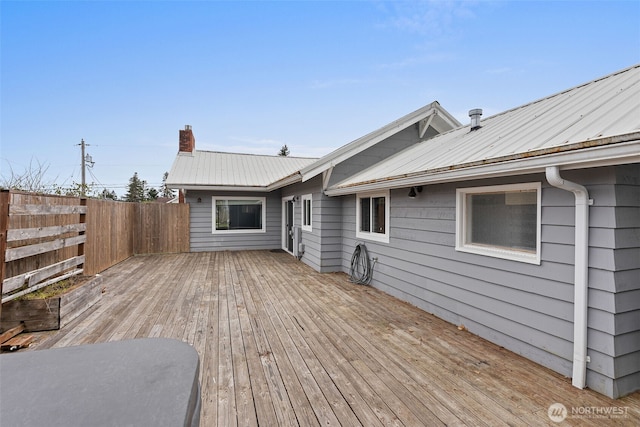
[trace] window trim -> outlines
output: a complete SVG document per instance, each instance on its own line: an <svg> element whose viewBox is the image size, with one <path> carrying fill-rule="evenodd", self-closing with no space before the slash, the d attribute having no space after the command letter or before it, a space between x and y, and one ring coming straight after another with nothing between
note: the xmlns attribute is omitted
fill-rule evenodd
<svg viewBox="0 0 640 427"><path fill-rule="evenodd" d="M540 265L541 261L541 188L541 182L529 182L524 183L464 188L460 188L456 189L456 235L455 250L457 251L470 253L527 263ZM529 191L535 189L537 206L536 219L536 248L535 253L531 251L511 249L498 246L480 245L466 242L467 231L467 195L473 194L494 193L503 193L523 191Z"/></svg>
<svg viewBox="0 0 640 427"><path fill-rule="evenodd" d="M313 227L313 198L312 194L306 194L301 196L301 228L302 230L311 232ZM310 204L309 209L309 224L306 223L306 201L308 200Z"/></svg>
<svg viewBox="0 0 640 427"><path fill-rule="evenodd" d="M378 192L360 193L356 195L356 238L386 243L389 243L390 215L390 194L388 190L386 191ZM385 233L378 233L370 231L361 231L361 200L367 198L371 199L380 197L385 197ZM370 210L373 207L373 203L370 203Z"/></svg>
<svg viewBox="0 0 640 427"><path fill-rule="evenodd" d="M240 196L212 196L212 234L257 234L266 232L266 197L262 197L248 196L244 197ZM222 230L216 230L216 200L243 200L260 201L262 208L262 229L244 229Z"/></svg>

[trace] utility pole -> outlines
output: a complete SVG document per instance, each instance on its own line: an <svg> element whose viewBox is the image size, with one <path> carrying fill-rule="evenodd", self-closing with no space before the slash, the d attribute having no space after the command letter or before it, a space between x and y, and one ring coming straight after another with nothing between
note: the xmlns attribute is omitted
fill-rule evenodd
<svg viewBox="0 0 640 427"><path fill-rule="evenodd" d="M81 139L81 159L82 157L81 164L81 196L84 197L86 196L86 192L85 187L86 183L85 170L86 166L85 161L85 143L84 139Z"/></svg>
<svg viewBox="0 0 640 427"><path fill-rule="evenodd" d="M77 145L81 145L81 196L86 198L86 169L87 163L89 163L89 167L93 167L94 163L91 156L89 154L85 154L85 147L89 145L85 143L84 139L81 139L81 143Z"/></svg>

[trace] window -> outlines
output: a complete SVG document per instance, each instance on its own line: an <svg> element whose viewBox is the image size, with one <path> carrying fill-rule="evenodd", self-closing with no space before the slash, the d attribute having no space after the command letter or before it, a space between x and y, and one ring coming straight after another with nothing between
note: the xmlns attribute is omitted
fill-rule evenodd
<svg viewBox="0 0 640 427"><path fill-rule="evenodd" d="M389 216L389 192L363 195L357 195L356 214L356 237L361 238L385 242L389 243L389 234L388 230Z"/></svg>
<svg viewBox="0 0 640 427"><path fill-rule="evenodd" d="M301 197L302 205L302 229L308 231L312 231L312 194L308 194Z"/></svg>
<svg viewBox="0 0 640 427"><path fill-rule="evenodd" d="M538 264L540 263L540 240L541 188L540 183L527 183L523 184L457 189L456 242L456 250L461 251Z"/></svg>
<svg viewBox="0 0 640 427"><path fill-rule="evenodd" d="M212 201L213 209L213 233L252 233L265 231L265 217L266 211L265 207L266 203L265 198L251 198L235 197L217 198L214 196Z"/></svg>

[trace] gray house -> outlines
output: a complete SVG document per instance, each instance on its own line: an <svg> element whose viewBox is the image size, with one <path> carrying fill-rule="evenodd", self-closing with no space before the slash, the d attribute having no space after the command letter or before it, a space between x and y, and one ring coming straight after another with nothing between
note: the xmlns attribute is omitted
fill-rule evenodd
<svg viewBox="0 0 640 427"><path fill-rule="evenodd" d="M252 248L283 248L319 271L351 271L353 255L364 245L368 251L371 285L567 376L580 388L587 387L615 398L640 389L640 66L635 66L594 81L482 120L480 110L471 110L471 124L462 126L435 102L318 159L282 159L288 166L250 191L234 185L233 178L208 169L202 182L202 166L182 162L190 156L181 150L166 182L176 188L187 189L185 201L192 204L192 251ZM266 231L216 234L219 200L234 200L263 194Z"/></svg>
<svg viewBox="0 0 640 427"><path fill-rule="evenodd" d="M434 102L340 148L321 159L251 155L196 150L192 128L188 126L179 132L179 150L166 182L169 187L179 189L182 201L191 204L191 251L259 249L283 249L322 272L342 271L342 202L340 198L330 198L322 192L327 186L375 164L412 145L460 126L460 122ZM225 222L228 214L232 214L230 228ZM253 212L254 220L248 224L249 212Z"/></svg>

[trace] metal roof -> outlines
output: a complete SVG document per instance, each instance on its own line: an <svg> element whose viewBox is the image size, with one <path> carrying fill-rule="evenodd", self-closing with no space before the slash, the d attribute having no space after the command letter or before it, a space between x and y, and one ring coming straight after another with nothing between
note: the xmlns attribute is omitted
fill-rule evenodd
<svg viewBox="0 0 640 427"><path fill-rule="evenodd" d="M438 133L443 133L462 125L436 101L427 105L392 122L387 125L349 143L320 158L318 161L308 166L301 171L304 182L345 160L354 156L370 147L416 123L420 123L421 138L427 132L427 128L431 128Z"/></svg>
<svg viewBox="0 0 640 427"><path fill-rule="evenodd" d="M316 158L304 158L284 156L272 156L203 151L196 150L192 152L182 152L178 153L170 171L166 183L169 188L198 189L237 190L241 188L254 191L270 191L301 180L299 170L316 161Z"/></svg>
<svg viewBox="0 0 640 427"><path fill-rule="evenodd" d="M327 194L336 195L383 188L390 188L456 179L493 176L517 173L530 173L550 163L574 162L574 167L592 165L599 160L640 162L640 64L613 74L485 119L480 122L481 128L471 131L470 124L421 142L329 188Z"/></svg>

